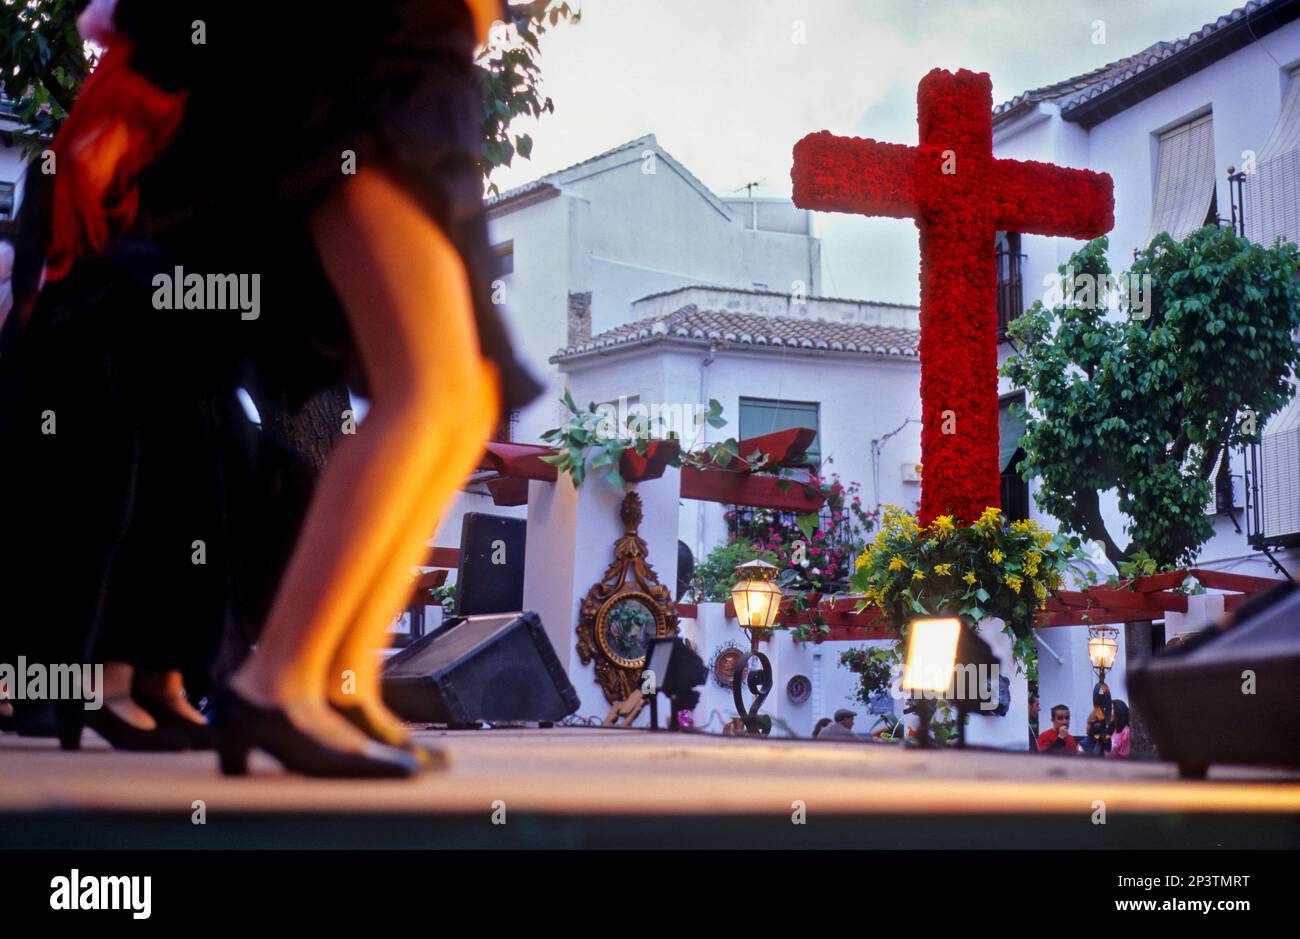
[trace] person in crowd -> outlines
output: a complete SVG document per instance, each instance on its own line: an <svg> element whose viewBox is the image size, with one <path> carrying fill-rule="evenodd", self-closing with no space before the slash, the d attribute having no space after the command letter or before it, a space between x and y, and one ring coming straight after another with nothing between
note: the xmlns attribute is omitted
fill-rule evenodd
<svg viewBox="0 0 1300 939"><path fill-rule="evenodd" d="M822 731L829 725L832 723L831 718L824 717L819 719L814 728L811 735L813 738L817 738Z"/></svg>
<svg viewBox="0 0 1300 939"><path fill-rule="evenodd" d="M220 356L176 354L179 349L210 349L173 314L156 312L145 267L154 258L134 234L143 168L163 150L179 117L183 97L152 86L135 70L129 46L111 42L49 147L49 158L37 157L28 165L14 245L8 314L0 328L0 488L9 499L5 536L24 547L0 573L0 657L50 665L103 664L102 708L87 710L83 701L14 701L18 732L58 736L65 749L78 748L83 726L91 726L118 749L173 750L211 746L207 722L186 697L184 673L202 674L223 624L228 568L223 534L231 523L220 492L239 475L221 452L249 428L230 384L224 391L215 380ZM77 23L87 41L103 40L88 14Z"/></svg>
<svg viewBox="0 0 1300 939"><path fill-rule="evenodd" d="M1111 727L1110 746L1105 755L1109 757L1126 758L1131 756L1131 730L1130 711L1127 703L1121 700L1113 700L1111 707Z"/></svg>
<svg viewBox="0 0 1300 939"><path fill-rule="evenodd" d="M1034 752L1038 752L1038 733L1040 704L1037 689L1030 691L1029 706L1029 733L1028 748Z"/></svg>
<svg viewBox="0 0 1300 939"><path fill-rule="evenodd" d="M0 329L3 329L3 325L14 304L12 281L13 267L15 255L12 239L16 231L16 226L11 221L0 222Z"/></svg>
<svg viewBox="0 0 1300 939"><path fill-rule="evenodd" d="M1052 727L1040 734L1037 741L1038 753L1077 753L1079 748L1075 739L1069 732L1070 710L1065 704L1059 704L1052 707L1051 712Z"/></svg>
<svg viewBox="0 0 1300 939"><path fill-rule="evenodd" d="M236 341L247 346L254 401L269 388L305 402L343 379L371 404L364 421L333 445L252 652L217 690L213 714L222 773L245 774L251 750L266 751L291 771L317 776L400 777L446 760L414 745L399 719L384 706L380 691L381 648L390 622L409 594L408 570L426 557L428 537L476 463L500 413L528 405L543 389L519 362L490 287L500 268L488 240L482 201L482 100L472 56L504 9L500 0L378 0L359 18L247 0L118 0L113 23L140 54L140 67L160 86L187 95L175 139L149 172L150 235L184 270L261 272L260 315L246 324L229 318ZM227 129L237 124L256 149L231 160ZM270 82L276 83L276 109L247 109ZM206 44L189 42L195 21L206 24Z"/></svg>
<svg viewBox="0 0 1300 939"><path fill-rule="evenodd" d="M1087 733L1080 745L1082 751L1085 755L1101 757L1109 747L1109 728L1107 711L1098 706L1091 711L1087 720Z"/></svg>
<svg viewBox="0 0 1300 939"><path fill-rule="evenodd" d="M859 737L852 732L856 715L854 711L847 709L838 709L833 716L833 721L820 732L817 739L826 740L839 740L860 741Z"/></svg>

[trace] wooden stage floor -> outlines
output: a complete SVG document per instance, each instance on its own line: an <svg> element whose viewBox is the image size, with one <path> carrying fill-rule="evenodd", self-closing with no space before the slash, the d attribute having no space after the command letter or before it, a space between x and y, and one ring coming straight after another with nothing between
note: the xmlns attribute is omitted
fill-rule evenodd
<svg viewBox="0 0 1300 939"><path fill-rule="evenodd" d="M211 753L133 754L113 752L90 731L80 753L62 753L53 740L0 735L0 848L573 848L827 847L860 848L1300 848L1300 773L1215 766L1206 781L1180 781L1172 764L981 751L922 752L886 745L743 738L591 728L523 729L418 733L417 739L450 752L452 768L407 781L316 781L286 775L267 757L255 757L252 778L223 779ZM206 824L194 824L196 801L206 809ZM1104 802L1105 824L1095 823Z"/></svg>

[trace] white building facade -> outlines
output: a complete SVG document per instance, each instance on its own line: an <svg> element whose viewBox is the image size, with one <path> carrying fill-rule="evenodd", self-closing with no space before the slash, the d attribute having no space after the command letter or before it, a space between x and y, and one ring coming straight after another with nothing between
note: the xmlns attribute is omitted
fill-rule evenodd
<svg viewBox="0 0 1300 939"><path fill-rule="evenodd" d="M1247 235L1265 245L1277 237L1300 243L1300 215L1293 207L1300 194L1300 3L1292 0L1250 3L1185 39L1161 43L1093 73L1023 94L995 109L994 150L997 157L1037 160L1109 173L1115 182L1115 226L1109 235L1111 266L1116 275L1128 269L1133 255L1163 229L1181 238L1216 215L1228 223L1232 201L1226 170L1252 160L1261 170L1246 182ZM1244 511L1244 468L1249 454L1237 450L1228 459L1235 505L1216 514L1214 538L1203 547L1198 565L1261 576L1279 576L1266 557L1246 543ZM1057 270L1083 242L1026 235L1021 240L1024 306L1043 296L1058 279ZM1272 509L1285 508L1300 534L1300 482L1293 473L1290 484L1270 491ZM1268 438L1296 422L1297 403L1262 429ZM1300 551L1280 545L1275 554L1292 573L1300 572ZM1112 501L1107 528L1120 540L1124 521ZM1293 466L1300 466L1300 457L1291 446ZM1002 392L1014 392L1007 379L1003 379ZM1002 359L1012 351L1004 344Z"/></svg>
<svg viewBox="0 0 1300 939"><path fill-rule="evenodd" d="M1109 173L1114 180L1115 225L1109 236L1110 264L1117 275L1129 268L1133 254L1162 230L1180 238L1207 223L1231 224L1234 204L1227 168L1246 170L1244 207L1247 237L1267 245L1277 238L1300 242L1300 1L1255 0L1185 38L1161 43L1088 74L1025 93L994 109L994 152L997 157L1039 161ZM1261 467L1246 449L1229 452L1216 488L1214 536L1200 551L1199 567L1265 577L1283 575L1247 538L1246 493L1266 517L1269 550L1291 575L1300 574L1300 398L1262 428ZM1081 727L1092 684L1083 629L1047 630L1039 647L1043 711L1058 701L1071 705L1075 728ZM1057 270L1083 242L1025 235L1018 244L1024 308L1043 297L1058 280ZM1108 531L1123 545L1124 520L1112 494L1103 501ZM1123 644L1120 659L1109 680L1116 697L1125 698ZM1016 391L1004 377L1000 391L1011 397ZM1168 622L1170 634L1190 624ZM1031 498L1031 516L1042 517ZM1001 359L1013 352L1004 344Z"/></svg>
<svg viewBox="0 0 1300 939"><path fill-rule="evenodd" d="M919 378L916 307L819 297L821 256L811 214L780 198L719 198L648 135L486 200L490 237L502 261L503 274L495 286L521 357L548 386L545 395L512 418L502 433L515 442L538 443L543 432L567 419L560 400L567 386L577 401L697 409L719 400L727 427L707 428L690 446L745 436L756 426L778 431L797 420L818 430L817 457L846 482L859 481L864 506L886 501L911 506L919 499L919 477L902 469L919 463ZM697 559L726 539L722 506L684 502L680 537ZM455 546L466 511L523 516L525 507L494 506L485 488L471 485L441 524L434 543ZM672 319L689 306L702 318L731 317L731 329ZM872 460L873 444L901 426L899 430ZM626 328L635 323L647 336L627 342ZM772 421L760 421L766 403Z"/></svg>

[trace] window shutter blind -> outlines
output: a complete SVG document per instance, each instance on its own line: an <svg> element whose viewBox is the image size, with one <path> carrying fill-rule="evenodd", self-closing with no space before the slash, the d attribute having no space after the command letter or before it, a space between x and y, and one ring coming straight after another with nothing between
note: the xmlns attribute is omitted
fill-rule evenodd
<svg viewBox="0 0 1300 939"><path fill-rule="evenodd" d="M1278 118L1264 147L1257 155L1255 172L1247 175L1244 183L1245 197L1246 230L1248 238L1257 244L1270 245L1278 238L1300 244L1300 68L1291 73Z"/></svg>
<svg viewBox="0 0 1300 939"><path fill-rule="evenodd" d="M1177 240L1203 226L1211 205L1215 187L1212 119L1208 115L1161 135L1160 139L1151 233L1151 239L1164 230Z"/></svg>
<svg viewBox="0 0 1300 939"><path fill-rule="evenodd" d="M1276 415L1268 423L1261 434L1260 502L1263 535L1270 537L1300 533L1300 395L1297 395Z"/></svg>

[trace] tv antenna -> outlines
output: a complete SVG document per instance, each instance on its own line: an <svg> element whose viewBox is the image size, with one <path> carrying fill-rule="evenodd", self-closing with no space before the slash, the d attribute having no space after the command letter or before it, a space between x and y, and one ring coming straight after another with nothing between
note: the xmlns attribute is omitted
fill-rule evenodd
<svg viewBox="0 0 1300 939"><path fill-rule="evenodd" d="M752 200L753 198L753 189L765 181L765 177L760 180L749 182L733 190L733 192L746 191L746 198ZM757 231L757 202L752 202L751 209L751 229Z"/></svg>

